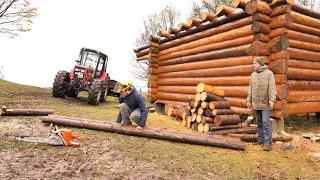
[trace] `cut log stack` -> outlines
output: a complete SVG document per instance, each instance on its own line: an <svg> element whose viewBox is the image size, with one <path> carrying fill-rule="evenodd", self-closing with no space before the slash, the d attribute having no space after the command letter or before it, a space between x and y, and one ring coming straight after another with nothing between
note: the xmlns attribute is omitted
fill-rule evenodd
<svg viewBox="0 0 320 180"><path fill-rule="evenodd" d="M188 23L180 23L178 27L173 27L158 34L163 38L152 38L160 41L149 42L148 47L154 44L153 55L149 53L150 66L149 71L149 92L152 98L156 103L188 106L189 102L194 99L194 94L197 93L195 88L197 84L204 83L222 89L226 93L224 98L231 104L231 108L238 114L251 114L251 110L246 105L246 99L252 67L252 60L257 56L264 56L269 69L274 72L275 76L277 92L277 100L273 110L270 115L277 118L286 117L290 114L320 112L320 63L320 13L294 3L293 0L275 0L271 1L250 0L233 0L234 8L219 6L215 13L203 13L202 19L189 19Z"/></svg>
<svg viewBox="0 0 320 180"><path fill-rule="evenodd" d="M199 83L196 88L197 93L194 99L190 101L184 119L186 119L186 124L183 120L181 125L191 128L196 131L201 132L212 134L227 134L232 132L235 133L256 133L257 131L256 127L242 127L240 123L240 117L230 108L231 106L227 99L223 98L225 96L225 92L221 89L202 83Z"/></svg>

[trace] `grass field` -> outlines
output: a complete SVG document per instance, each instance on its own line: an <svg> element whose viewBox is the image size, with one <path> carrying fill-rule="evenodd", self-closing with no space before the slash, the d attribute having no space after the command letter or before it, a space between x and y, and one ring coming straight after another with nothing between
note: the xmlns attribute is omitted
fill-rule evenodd
<svg viewBox="0 0 320 180"><path fill-rule="evenodd" d="M24 135L32 136L49 134L49 127L41 122L40 117L21 116L13 117L0 116L0 179L39 179L43 178L54 179L58 178L69 179L192 179L320 179L320 158L312 155L320 152L320 144L301 137L303 133L320 133L320 120L311 114L308 121L305 115L288 117L285 121L285 130L294 136L292 143L293 149L285 151L280 148L281 145L274 144L272 152L264 152L261 147L247 142L246 151L239 151L205 146L176 143L172 142L83 129L71 128L74 134L82 138L82 147L58 147L14 141L14 137ZM79 98L73 99L69 98L61 99L52 97L51 90L16 84L2 80L0 80L0 105L5 105L8 109L22 108L53 109L56 115L68 116L114 122L118 114L118 109L114 107L118 103L116 98L108 97L107 102L96 106L91 106L87 104L85 93L81 93ZM148 127L166 128L181 131L191 132L191 130L181 126L179 121L166 116L150 113L147 122Z"/></svg>

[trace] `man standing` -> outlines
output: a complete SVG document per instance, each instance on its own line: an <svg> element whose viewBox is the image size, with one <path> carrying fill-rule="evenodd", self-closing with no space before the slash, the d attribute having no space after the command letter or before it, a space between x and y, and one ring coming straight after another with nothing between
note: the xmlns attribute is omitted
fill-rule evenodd
<svg viewBox="0 0 320 180"><path fill-rule="evenodd" d="M115 121L118 123L123 123L123 125L132 125L131 120L135 122L138 125L137 129L139 130L144 129L148 114L148 110L145 102L141 94L133 87L131 82L123 82L121 83L117 83L115 87L115 92L120 92L121 96L119 97L120 109L117 120Z"/></svg>
<svg viewBox="0 0 320 180"><path fill-rule="evenodd" d="M272 131L270 123L270 112L273 108L274 104L276 101L276 93L275 80L273 72L267 69L267 67L264 62L264 57L258 57L253 60L254 72L251 74L250 83L247 100L247 106L255 111L258 128L258 145L264 145L264 151L271 151L272 141Z"/></svg>

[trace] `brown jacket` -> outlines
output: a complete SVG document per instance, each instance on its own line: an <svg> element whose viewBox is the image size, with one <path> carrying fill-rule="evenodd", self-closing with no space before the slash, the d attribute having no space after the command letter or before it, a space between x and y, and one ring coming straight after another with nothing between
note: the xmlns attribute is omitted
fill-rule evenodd
<svg viewBox="0 0 320 180"><path fill-rule="evenodd" d="M249 102L252 104L252 108L255 110L271 110L270 107L270 102L274 102L275 104L276 98L276 88L274 75L272 71L268 70L266 66L264 66L254 71L251 75L249 89L248 93L247 102Z"/></svg>

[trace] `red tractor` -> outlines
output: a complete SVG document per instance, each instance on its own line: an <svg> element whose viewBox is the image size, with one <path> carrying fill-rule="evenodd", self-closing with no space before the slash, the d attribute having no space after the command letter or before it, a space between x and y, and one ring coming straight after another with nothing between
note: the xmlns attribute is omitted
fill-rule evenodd
<svg viewBox="0 0 320 180"><path fill-rule="evenodd" d="M108 56L105 54L95 50L86 48L82 48L80 52L79 59L75 61L78 62L77 63L70 73L66 71L59 71L56 75L53 85L52 92L53 96L63 98L66 96L76 98L80 91L88 91L88 103L96 106L100 102L105 102L107 95L119 97L119 93L113 92L114 87L117 81L111 80L106 70L107 68Z"/></svg>

